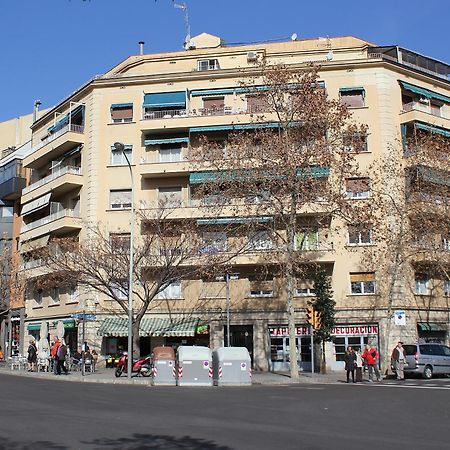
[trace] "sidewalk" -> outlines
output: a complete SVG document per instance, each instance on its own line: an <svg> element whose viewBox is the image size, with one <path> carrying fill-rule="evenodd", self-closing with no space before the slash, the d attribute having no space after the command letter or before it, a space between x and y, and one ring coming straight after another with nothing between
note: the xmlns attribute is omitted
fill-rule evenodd
<svg viewBox="0 0 450 450"><path fill-rule="evenodd" d="M114 369L110 369L100 368L94 373L87 372L84 377L80 372L71 372L67 375L56 376L52 373L44 372L29 372L25 370L13 370L1 364L0 369L0 374L7 374L17 376L64 381L114 384L151 385L151 378L134 377L129 381L125 375L117 379L114 374ZM339 382L344 379L345 375L333 372L325 375L320 374L302 373L298 382L292 381L287 372L254 372L252 377L253 385L288 385L297 383L302 384L306 383L311 384L326 384Z"/></svg>

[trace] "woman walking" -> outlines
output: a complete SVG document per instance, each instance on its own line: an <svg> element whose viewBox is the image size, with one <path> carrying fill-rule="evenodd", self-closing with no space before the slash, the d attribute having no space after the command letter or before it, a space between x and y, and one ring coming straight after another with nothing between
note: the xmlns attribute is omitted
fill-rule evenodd
<svg viewBox="0 0 450 450"><path fill-rule="evenodd" d="M352 382L355 383L355 377L356 359L356 355L352 347L350 346L349 346L344 356L346 374L347 380L346 382L349 383L350 373L352 378Z"/></svg>
<svg viewBox="0 0 450 450"><path fill-rule="evenodd" d="M37 360L37 348L34 341L30 339L29 343L27 360L28 362L28 372L35 371Z"/></svg>

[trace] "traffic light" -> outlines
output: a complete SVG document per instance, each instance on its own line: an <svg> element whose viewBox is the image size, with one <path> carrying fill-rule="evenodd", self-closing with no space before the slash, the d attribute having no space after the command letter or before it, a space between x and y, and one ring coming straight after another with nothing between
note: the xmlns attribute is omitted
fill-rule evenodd
<svg viewBox="0 0 450 450"><path fill-rule="evenodd" d="M306 309L306 322L314 328L314 314L315 312L313 307L312 306L308 306Z"/></svg>
<svg viewBox="0 0 450 450"><path fill-rule="evenodd" d="M322 324L321 315L318 311L314 310L313 313L313 325L314 329L318 330L321 328Z"/></svg>

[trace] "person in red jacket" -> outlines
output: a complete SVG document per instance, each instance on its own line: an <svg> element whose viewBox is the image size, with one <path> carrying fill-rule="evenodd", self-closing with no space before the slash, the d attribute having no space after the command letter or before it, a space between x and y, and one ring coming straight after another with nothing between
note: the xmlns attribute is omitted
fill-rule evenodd
<svg viewBox="0 0 450 450"><path fill-rule="evenodd" d="M372 346L366 345L366 347L362 357L365 361L368 367L369 377L369 382L373 382L373 374L375 371L376 378L379 382L381 379L380 373L378 368L379 354L376 347Z"/></svg>
<svg viewBox="0 0 450 450"><path fill-rule="evenodd" d="M57 336L55 336L53 342L50 349L50 353L53 365L53 371L56 376L57 374L57 365L58 358L57 354L59 346L60 346L60 342Z"/></svg>

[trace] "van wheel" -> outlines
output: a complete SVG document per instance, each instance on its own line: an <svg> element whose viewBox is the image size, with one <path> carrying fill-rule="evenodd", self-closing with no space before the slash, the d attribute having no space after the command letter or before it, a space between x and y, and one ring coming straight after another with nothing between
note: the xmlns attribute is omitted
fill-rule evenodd
<svg viewBox="0 0 450 450"><path fill-rule="evenodd" d="M426 379L431 379L433 375L433 370L431 366L427 365L424 370L423 374L423 378Z"/></svg>

